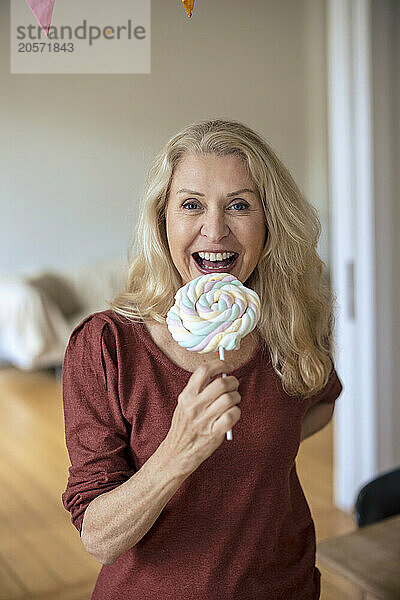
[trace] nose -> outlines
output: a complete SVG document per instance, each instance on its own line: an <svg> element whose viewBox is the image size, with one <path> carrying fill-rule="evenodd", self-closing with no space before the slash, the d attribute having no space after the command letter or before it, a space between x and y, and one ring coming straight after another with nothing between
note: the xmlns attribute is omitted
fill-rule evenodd
<svg viewBox="0 0 400 600"><path fill-rule="evenodd" d="M215 210L205 215L201 230L201 235L205 237L210 241L217 242L228 235L230 234L230 230L226 222L224 213L218 210Z"/></svg>

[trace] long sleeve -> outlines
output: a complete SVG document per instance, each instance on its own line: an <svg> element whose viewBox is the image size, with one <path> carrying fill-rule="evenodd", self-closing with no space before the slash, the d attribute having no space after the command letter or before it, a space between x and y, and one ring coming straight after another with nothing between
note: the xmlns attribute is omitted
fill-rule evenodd
<svg viewBox="0 0 400 600"><path fill-rule="evenodd" d="M335 402L341 393L343 388L342 384L334 367L333 367L326 385L323 389L313 396L309 398L310 406L313 406L320 402L331 403Z"/></svg>
<svg viewBox="0 0 400 600"><path fill-rule="evenodd" d="M95 313L82 321L72 333L66 351L63 364L62 381L66 443L71 463L67 486L62 496L63 505L71 514L71 521L80 533L85 509L94 498L118 486L132 476L136 470L132 462L129 444L129 425L121 411L118 395L118 369L114 337L110 324Z"/></svg>

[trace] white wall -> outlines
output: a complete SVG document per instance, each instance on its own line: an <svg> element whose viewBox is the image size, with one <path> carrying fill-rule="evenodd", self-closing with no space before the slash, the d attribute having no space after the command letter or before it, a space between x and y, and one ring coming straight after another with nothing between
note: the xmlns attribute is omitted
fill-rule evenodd
<svg viewBox="0 0 400 600"><path fill-rule="evenodd" d="M400 418L399 395L400 381L399 272L399 146L400 8L397 0L329 0L328 20L329 42L329 129L331 176L332 242L331 273L339 307L336 323L336 364L344 384L344 390L335 412L335 499L339 507L350 510L361 487L376 476L400 465Z"/></svg>
<svg viewBox="0 0 400 600"><path fill-rule="evenodd" d="M378 432L378 464L381 471L400 464L400 310L400 199L400 38L400 3L396 0L372 0L372 22L373 111L375 144L374 163L374 170L376 205L375 220L376 224L377 298L377 325L376 329L377 345L380 350L377 356L378 390L377 428Z"/></svg>
<svg viewBox="0 0 400 600"><path fill-rule="evenodd" d="M400 384L400 277L400 269L399 265L400 257L400 169L395 167L395 192L393 197L394 215L394 246L393 250L395 259L393 272L394 276L394 323L393 323L395 334L394 354L395 372L395 385L394 383L396 397L394 418L395 422L395 427L394 438L396 442L394 453L394 460L397 465L400 465L400 400L399 396ZM400 5L398 1L395 4L395 49L394 72L396 73L395 96L395 111L394 118L396 135L395 158L398 167L400 159Z"/></svg>
<svg viewBox="0 0 400 600"><path fill-rule="evenodd" d="M327 193L325 62L325 0L218 0L197 0L192 20L187 19L182 4L174 0L152 0L152 69L150 75L9 75L9 2L0 0L0 206L1 212L0 271L27 270L47 266L53 268L68 266L114 254L124 257L143 183L145 169L153 155L169 137L187 123L208 117L228 117L243 121L265 136L291 170L301 188L320 211L324 232L321 242L321 256L327 261L328 202ZM57 20L57 3L52 23Z"/></svg>

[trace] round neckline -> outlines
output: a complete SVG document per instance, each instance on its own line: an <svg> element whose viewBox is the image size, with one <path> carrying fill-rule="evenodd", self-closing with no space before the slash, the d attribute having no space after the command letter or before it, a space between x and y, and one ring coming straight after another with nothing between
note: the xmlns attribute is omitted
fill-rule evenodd
<svg viewBox="0 0 400 600"><path fill-rule="evenodd" d="M156 356L159 361L165 365L168 369L185 376L185 378L190 378L193 372L185 369L172 361L156 343L151 336L146 326L143 322L136 322L139 326L137 329L140 336L151 353ZM246 362L230 372L233 375L239 375L251 365L256 359L259 353L262 349L263 342L260 340L255 350Z"/></svg>

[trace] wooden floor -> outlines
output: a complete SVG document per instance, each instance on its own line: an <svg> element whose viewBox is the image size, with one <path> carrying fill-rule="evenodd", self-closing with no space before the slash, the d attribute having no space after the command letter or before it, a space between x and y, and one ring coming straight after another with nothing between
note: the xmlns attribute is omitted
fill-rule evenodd
<svg viewBox="0 0 400 600"><path fill-rule="evenodd" d="M69 462L65 445L60 381L47 372L27 373L11 368L1 368L0 373L0 600L89 600L100 566L84 549L77 531L70 522L70 516L62 506L61 495L65 488ZM314 518L318 540L349 532L356 528L352 517L336 509L332 502L332 424L302 443L297 463L299 475ZM358 597L357 591L347 583L323 571L321 600L349 600Z"/></svg>

